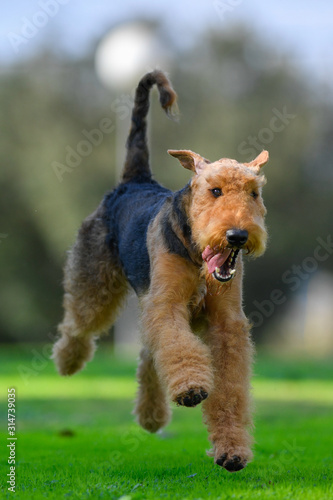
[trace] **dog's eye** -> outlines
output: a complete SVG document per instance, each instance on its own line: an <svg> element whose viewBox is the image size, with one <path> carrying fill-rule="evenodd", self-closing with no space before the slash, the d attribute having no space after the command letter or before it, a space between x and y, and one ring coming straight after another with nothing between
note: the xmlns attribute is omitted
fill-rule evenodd
<svg viewBox="0 0 333 500"><path fill-rule="evenodd" d="M213 188L211 191L214 197L216 198L222 195L222 190L219 188Z"/></svg>
<svg viewBox="0 0 333 500"><path fill-rule="evenodd" d="M255 200L258 196L258 193L256 191L252 191L251 194L251 195Z"/></svg>

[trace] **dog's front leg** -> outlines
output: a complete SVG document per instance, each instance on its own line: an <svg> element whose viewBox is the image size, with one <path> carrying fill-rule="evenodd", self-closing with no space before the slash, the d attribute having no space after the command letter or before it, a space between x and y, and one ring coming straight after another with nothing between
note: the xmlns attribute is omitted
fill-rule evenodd
<svg viewBox="0 0 333 500"><path fill-rule="evenodd" d="M249 330L249 324L241 309L240 301L234 296L228 292L219 297L207 297L206 305L210 326L207 333L207 342L211 348L215 373L214 382L214 388L204 405L204 417L207 424L213 448L212 453L216 463L231 472L241 470L252 457L251 446L252 440L248 430L252 426L251 415L250 380L253 348Z"/></svg>
<svg viewBox="0 0 333 500"><path fill-rule="evenodd" d="M191 330L189 323L189 304L198 286L198 271L191 263L174 254L164 253L153 264L151 275L151 283L148 293L141 297L142 317L142 332L144 344L152 354L157 372L162 382L166 387L171 398L176 403L187 406L195 406L208 396L212 388L213 376L211 362L210 350Z"/></svg>

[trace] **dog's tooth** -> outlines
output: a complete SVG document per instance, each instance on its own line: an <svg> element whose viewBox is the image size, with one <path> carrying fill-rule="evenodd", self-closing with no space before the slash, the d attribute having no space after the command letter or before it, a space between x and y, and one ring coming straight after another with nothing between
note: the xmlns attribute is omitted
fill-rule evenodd
<svg viewBox="0 0 333 500"><path fill-rule="evenodd" d="M215 269L215 274L218 278L222 278L222 276L220 272L219 272L220 270L217 266Z"/></svg>
<svg viewBox="0 0 333 500"><path fill-rule="evenodd" d="M237 270L234 269L230 270L230 274L233 275L236 271Z"/></svg>

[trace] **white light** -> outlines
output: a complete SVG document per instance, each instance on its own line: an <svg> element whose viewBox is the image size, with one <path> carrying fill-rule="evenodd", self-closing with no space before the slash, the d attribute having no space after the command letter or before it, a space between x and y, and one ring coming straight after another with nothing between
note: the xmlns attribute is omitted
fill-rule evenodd
<svg viewBox="0 0 333 500"><path fill-rule="evenodd" d="M110 87L123 87L133 83L147 71L159 66L158 56L159 48L158 40L154 34L149 28L137 23L131 23L116 29L106 36L102 41L97 49L95 63L96 67L96 71L103 84Z"/></svg>

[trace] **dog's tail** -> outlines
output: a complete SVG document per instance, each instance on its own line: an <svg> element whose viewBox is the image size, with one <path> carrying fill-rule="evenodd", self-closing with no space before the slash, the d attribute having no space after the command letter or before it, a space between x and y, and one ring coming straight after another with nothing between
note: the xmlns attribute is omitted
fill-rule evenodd
<svg viewBox="0 0 333 500"><path fill-rule="evenodd" d="M121 182L127 182L135 178L147 179L151 179L151 172L149 164L149 155L147 143L147 136L146 132L147 128L146 118L149 108L149 92L155 83L158 87L161 105L170 118L175 114L171 111L176 108L176 104L177 96L168 79L162 71L156 70L146 74L140 81L136 90L134 105L132 113L131 129L127 141L127 154Z"/></svg>

